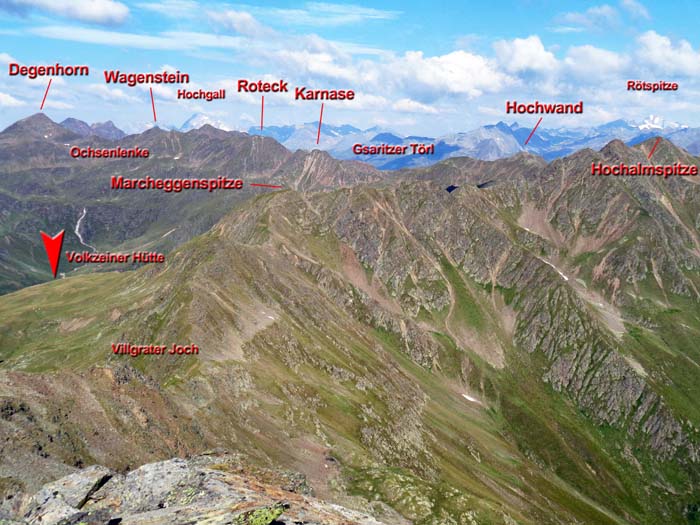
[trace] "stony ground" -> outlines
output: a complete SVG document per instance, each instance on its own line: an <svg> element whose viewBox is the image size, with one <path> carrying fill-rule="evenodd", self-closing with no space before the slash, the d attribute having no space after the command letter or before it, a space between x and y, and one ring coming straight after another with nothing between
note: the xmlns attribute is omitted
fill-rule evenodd
<svg viewBox="0 0 700 525"><path fill-rule="evenodd" d="M222 455L209 455L187 459L175 459L146 465L125 474L120 474L101 466L90 466L46 485L33 496L18 494L3 502L0 512L0 524L83 525L180 525L202 523L213 525L323 525L382 524L372 517L309 496L303 477L280 471L256 471L256 476L240 464L238 456Z"/></svg>

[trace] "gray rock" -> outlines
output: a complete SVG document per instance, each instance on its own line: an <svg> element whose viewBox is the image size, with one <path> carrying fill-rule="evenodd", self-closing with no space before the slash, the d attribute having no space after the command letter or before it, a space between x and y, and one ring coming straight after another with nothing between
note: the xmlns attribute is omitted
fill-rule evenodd
<svg viewBox="0 0 700 525"><path fill-rule="evenodd" d="M90 496L112 477L112 471L104 467L98 466L92 466L46 485L30 499L25 517L29 523L40 523L44 525L56 524L77 514Z"/></svg>
<svg viewBox="0 0 700 525"><path fill-rule="evenodd" d="M55 525L80 513L79 510L69 505L59 497L46 492L45 497L39 497L35 496L33 508L25 515L26 522L32 525L36 524L47 525Z"/></svg>
<svg viewBox="0 0 700 525"><path fill-rule="evenodd" d="M125 475L116 475L102 467L91 467L46 485L32 498L30 511L24 516L26 521L6 522L31 525L188 525L198 523L213 525L245 525L251 523L266 525L272 523L340 525L382 525L370 516L293 492L289 492L282 485L287 482L284 476L277 478L276 485L266 484L238 472L239 464L232 455L198 457L186 460L176 459L145 465Z"/></svg>

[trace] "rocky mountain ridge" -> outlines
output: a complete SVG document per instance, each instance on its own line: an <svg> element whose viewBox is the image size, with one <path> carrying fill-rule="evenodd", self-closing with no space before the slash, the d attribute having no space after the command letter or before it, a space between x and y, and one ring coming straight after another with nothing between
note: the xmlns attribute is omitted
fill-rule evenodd
<svg viewBox="0 0 700 525"><path fill-rule="evenodd" d="M0 297L0 400L0 474L6 486L28 493L82 465L102 464L118 470L213 448L236 451L253 462L302 472L319 497L350 508L367 509L372 501L389 508L387 523L619 524L692 523L700 483L697 473L700 413L696 405L698 352L693 342L699 334L697 228L700 191L692 178L595 177L590 174L591 163L643 162L657 141L651 140L631 148L618 141L549 163L529 153L494 162L460 158L382 178L366 166L365 184L349 178L323 155L288 154L289 172L275 171L295 189L263 194L236 205L208 231L170 252L165 265L128 272L73 276ZM130 357L111 354L111 342L196 342L203 350L199 356ZM699 162L664 140L657 145L653 163ZM167 144L175 136L155 130L148 135ZM223 132L205 128L210 148Z"/></svg>
<svg viewBox="0 0 700 525"><path fill-rule="evenodd" d="M559 128L540 127L526 147L525 142L532 131L530 127L501 122L439 137L417 136L405 136L378 126L363 130L349 125L336 126L328 124L321 127L322 140L316 145L318 121L295 126L269 126L261 130L255 126L247 129L250 134L272 137L291 151L320 149L329 152L334 158L366 162L379 169L390 170L431 165L447 158L468 157L484 160L495 160L509 157L525 151L541 156L549 161L566 156L583 148L600 149L612 140L618 139L632 146L656 136L661 136L693 154L700 153L700 130L666 121L660 117L651 115L640 124L620 119L593 127ZM415 143L435 143L435 154L428 156L407 156L377 155L361 157L352 152L352 146L357 143L368 145L388 144L405 146ZM111 122L88 124L78 119L70 118L61 122L61 126L84 137L93 135L110 140L118 140L127 135ZM226 123L197 112L181 126L166 127L170 131L188 132L209 125L224 131L232 131Z"/></svg>
<svg viewBox="0 0 700 525"><path fill-rule="evenodd" d="M324 152L291 153L272 139L235 132L226 132L207 126L185 133L153 129L115 141L107 141L95 136L81 137L40 114L18 122L0 133L0 202L3 208L3 245L0 251L0 293L51 278L46 266L39 231L51 232L66 231L65 248L78 251L88 249L74 232L84 211L81 234L86 243L101 250L130 250L138 247L166 251L211 227L231 206L267 189L253 188L250 183L281 185L307 190L340 187L358 182L379 180L379 174L371 167L348 161L337 161ZM120 175L130 178L215 178L220 175L244 179L245 187L239 191L165 193L157 191L119 191L110 189L111 177ZM137 147L149 149L151 155L146 159L75 159L68 153L73 146L98 148ZM61 271L67 273L76 268L64 262Z"/></svg>
<svg viewBox="0 0 700 525"><path fill-rule="evenodd" d="M112 121L89 124L83 121L73 118L67 118L60 123L61 126L81 136L86 137L93 135L108 140L118 140L127 135L123 131L116 127Z"/></svg>

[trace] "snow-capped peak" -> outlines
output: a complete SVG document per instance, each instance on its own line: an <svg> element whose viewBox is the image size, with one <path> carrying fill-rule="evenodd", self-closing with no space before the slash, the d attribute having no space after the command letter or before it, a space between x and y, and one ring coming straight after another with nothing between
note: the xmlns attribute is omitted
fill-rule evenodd
<svg viewBox="0 0 700 525"><path fill-rule="evenodd" d="M668 122L659 116L651 115L642 123L637 127L641 130L653 130L672 129L676 129L687 128L687 125L682 125L676 122Z"/></svg>
<svg viewBox="0 0 700 525"><path fill-rule="evenodd" d="M232 128L222 121L213 118L205 114L200 113L196 113L186 120L180 128L180 131L184 132L189 131L194 129L198 129L207 124L224 131L232 131Z"/></svg>

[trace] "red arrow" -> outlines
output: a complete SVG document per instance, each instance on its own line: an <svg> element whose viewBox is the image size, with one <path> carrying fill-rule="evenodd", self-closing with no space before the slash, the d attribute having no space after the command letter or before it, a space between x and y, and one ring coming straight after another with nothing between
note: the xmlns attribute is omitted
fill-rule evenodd
<svg viewBox="0 0 700 525"><path fill-rule="evenodd" d="M57 273L61 250L62 248L64 233L64 229L53 237L50 236L42 231L40 232L53 274L54 279L56 277Z"/></svg>

